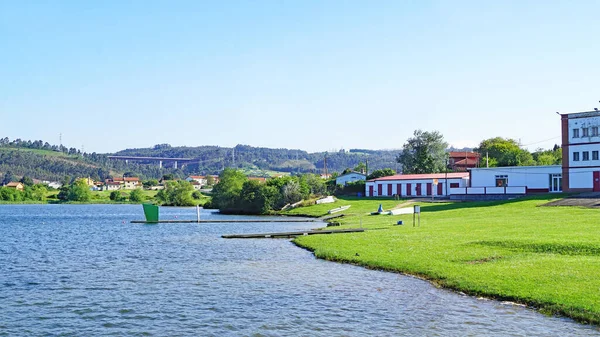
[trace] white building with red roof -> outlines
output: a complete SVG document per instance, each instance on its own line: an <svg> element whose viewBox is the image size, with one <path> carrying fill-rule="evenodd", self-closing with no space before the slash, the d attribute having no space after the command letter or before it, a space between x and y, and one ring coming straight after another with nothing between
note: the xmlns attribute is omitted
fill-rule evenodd
<svg viewBox="0 0 600 337"><path fill-rule="evenodd" d="M414 174L403 174L372 179L366 182L366 197L390 197L394 196L405 197L417 197L448 196L451 188L463 188L469 186L469 178L470 174L467 172L454 172L450 173Z"/></svg>

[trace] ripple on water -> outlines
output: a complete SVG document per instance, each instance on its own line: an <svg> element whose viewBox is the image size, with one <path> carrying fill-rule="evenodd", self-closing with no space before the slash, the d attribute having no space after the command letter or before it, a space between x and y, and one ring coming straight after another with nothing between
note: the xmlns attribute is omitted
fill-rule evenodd
<svg viewBox="0 0 600 337"><path fill-rule="evenodd" d="M218 336L298 336L392 336L401 335L424 336L486 335L541 336L555 335L586 336L599 335L598 330L566 319L545 316L527 309L488 300L480 300L433 287L428 283L414 278L317 260L310 253L296 247L287 240L222 240L220 234L298 230L316 225L295 223L213 224L207 225L189 224L141 226L123 224L123 220L143 217L138 205L25 205L0 207L3 234L0 238L0 268L6 272L0 273L0 336L61 335ZM162 208L164 217L195 218L195 208ZM228 218L207 211L202 217L223 219Z"/></svg>

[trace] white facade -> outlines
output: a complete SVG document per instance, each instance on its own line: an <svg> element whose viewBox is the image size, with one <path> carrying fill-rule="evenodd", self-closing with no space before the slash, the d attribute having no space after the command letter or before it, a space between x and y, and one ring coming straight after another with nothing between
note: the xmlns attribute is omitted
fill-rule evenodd
<svg viewBox="0 0 600 337"><path fill-rule="evenodd" d="M366 175L356 172L351 172L340 176L336 178L336 184L345 186L348 182L362 181L366 180Z"/></svg>
<svg viewBox="0 0 600 337"><path fill-rule="evenodd" d="M475 168L471 169L470 184L469 190L465 194L525 194L534 193L557 192L562 191L562 166L558 165L550 166L527 166L505 167L481 168ZM455 194L460 194L459 191L451 191Z"/></svg>
<svg viewBox="0 0 600 337"><path fill-rule="evenodd" d="M370 197L389 197L393 196L408 197L421 197L444 196L449 195L452 188L463 188L468 187L469 173L463 172L458 173L450 173L401 175L397 175L368 180L366 184L365 196Z"/></svg>
<svg viewBox="0 0 600 337"><path fill-rule="evenodd" d="M570 192L577 191L593 191L600 192L600 112L596 111L565 114L561 115L563 162L562 172L563 176L563 189Z"/></svg>

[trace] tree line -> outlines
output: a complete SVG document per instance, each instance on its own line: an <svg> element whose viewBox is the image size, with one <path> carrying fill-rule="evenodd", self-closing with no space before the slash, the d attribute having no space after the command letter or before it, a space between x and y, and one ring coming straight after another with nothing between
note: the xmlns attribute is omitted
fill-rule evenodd
<svg viewBox="0 0 600 337"><path fill-rule="evenodd" d="M268 179L265 183L250 179L237 169L227 168L219 175L219 181L212 190L212 201L204 207L218 208L222 213L251 214L268 214L274 210L278 210L289 204L293 204L312 197L319 197L326 193L326 184L319 176L312 174L305 174L294 176L288 176Z"/></svg>
<svg viewBox="0 0 600 337"><path fill-rule="evenodd" d="M562 161L562 149L557 145L548 150L538 149L532 153L522 148L516 140L502 137L494 137L482 141L473 151L479 153L480 157L479 167L520 166L553 165L559 165ZM417 174L445 172L449 169L447 151L448 145L444 140L443 135L437 131L428 131L416 130L411 138L407 140L396 159L401 166L403 174Z"/></svg>

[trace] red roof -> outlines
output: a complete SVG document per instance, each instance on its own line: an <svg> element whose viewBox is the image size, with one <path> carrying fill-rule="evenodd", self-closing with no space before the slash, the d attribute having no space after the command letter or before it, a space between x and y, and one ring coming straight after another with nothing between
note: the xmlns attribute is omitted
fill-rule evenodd
<svg viewBox="0 0 600 337"><path fill-rule="evenodd" d="M475 152L449 152L449 157L452 158L479 158L480 156L480 154Z"/></svg>
<svg viewBox="0 0 600 337"><path fill-rule="evenodd" d="M453 172L451 173L444 173L422 174L404 174L389 176L373 179L367 181L385 181L402 180L439 179L445 179L446 177L450 179L462 178L469 177L469 172Z"/></svg>
<svg viewBox="0 0 600 337"><path fill-rule="evenodd" d="M479 161L476 159L470 158L465 159L459 160L454 163L454 165L462 166L466 165L468 166L477 165Z"/></svg>
<svg viewBox="0 0 600 337"><path fill-rule="evenodd" d="M125 178L120 177L116 177L111 180L115 182L124 181L139 181L139 178L137 177L123 177Z"/></svg>

